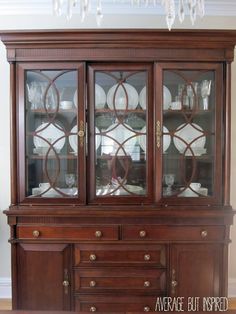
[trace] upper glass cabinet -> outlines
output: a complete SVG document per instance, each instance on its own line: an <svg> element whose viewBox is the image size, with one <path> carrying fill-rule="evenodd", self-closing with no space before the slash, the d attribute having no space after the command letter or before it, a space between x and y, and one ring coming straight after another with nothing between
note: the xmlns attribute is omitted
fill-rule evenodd
<svg viewBox="0 0 236 314"><path fill-rule="evenodd" d="M162 196L165 198L192 198L205 199L205 202L214 197L218 197L217 193L221 175L219 161L217 157L221 146L221 123L217 116L220 111L221 102L220 87L218 76L216 69L168 69L163 71L163 92L162 96L163 128L163 156L162 171L163 175L162 180Z"/></svg>
<svg viewBox="0 0 236 314"><path fill-rule="evenodd" d="M28 198L79 198L81 191L79 188L80 166L80 162L83 162L83 153L81 149L84 145L84 136L78 136L79 131L84 132L84 121L79 119L80 111L83 111L79 95L79 89L80 83L77 69L49 69L41 70L37 69L25 69L22 74L24 77L24 101L21 109L24 113L25 136L24 134L25 149L24 153L25 157L24 176L25 174L25 188L24 195ZM24 141L21 137L20 141Z"/></svg>
<svg viewBox="0 0 236 314"><path fill-rule="evenodd" d="M146 198L150 192L150 187L148 181L148 166L147 166L149 155L148 128L151 124L148 113L151 106L151 97L148 93L150 74L147 68L144 67L140 69L131 66L107 68L103 66L99 69L91 68L91 78L92 84L89 95L90 95L91 133L95 135L95 142L91 146L91 155L95 159L90 163L95 165L94 170L95 175L93 191L95 197L103 199L113 197L135 198L139 197Z"/></svg>

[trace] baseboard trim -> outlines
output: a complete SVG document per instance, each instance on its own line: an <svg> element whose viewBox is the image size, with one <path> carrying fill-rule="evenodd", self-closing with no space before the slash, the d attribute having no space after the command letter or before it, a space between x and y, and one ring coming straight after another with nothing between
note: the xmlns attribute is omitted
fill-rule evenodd
<svg viewBox="0 0 236 314"><path fill-rule="evenodd" d="M11 284L11 278L5 277L1 277L0 280L0 298L3 299L11 299L12 295Z"/></svg>
<svg viewBox="0 0 236 314"><path fill-rule="evenodd" d="M232 297L235 298L236 296L236 278L230 278L228 284L228 296L232 298Z"/></svg>
<svg viewBox="0 0 236 314"><path fill-rule="evenodd" d="M11 278L6 277L2 277L1 279L0 277L0 299L11 299L12 295L11 284ZM233 298L235 298L236 296L236 278L231 278L229 279L228 290L228 297Z"/></svg>

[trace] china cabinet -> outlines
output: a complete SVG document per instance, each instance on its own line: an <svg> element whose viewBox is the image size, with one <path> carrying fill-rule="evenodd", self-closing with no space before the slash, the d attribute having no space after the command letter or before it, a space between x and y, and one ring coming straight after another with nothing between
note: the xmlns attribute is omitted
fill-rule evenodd
<svg viewBox="0 0 236 314"><path fill-rule="evenodd" d="M11 204L6 213L11 232L13 296L13 308L28 310L60 310L98 312L124 311L143 312L154 311L157 297L171 296L192 297L227 296L227 273L229 234L233 211L229 203L230 157L230 65L234 57L236 31L175 31L133 30L65 31L9 31L1 34L1 39L6 46L11 76Z"/></svg>

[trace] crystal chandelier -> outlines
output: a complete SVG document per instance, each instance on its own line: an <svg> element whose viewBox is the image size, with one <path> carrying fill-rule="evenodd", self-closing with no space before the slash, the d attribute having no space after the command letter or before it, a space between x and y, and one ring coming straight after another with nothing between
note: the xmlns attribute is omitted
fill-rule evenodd
<svg viewBox="0 0 236 314"><path fill-rule="evenodd" d="M203 17L205 13L205 7L204 0L160 0L161 4L164 8L166 16L166 21L168 29L171 30L174 23L177 11L180 23L184 22L186 11L189 11L190 19L193 25L194 25L197 17L197 13L200 17ZM66 13L67 19L70 19L72 16L73 7L77 5L81 8L80 9L81 22L84 22L85 16L89 13L91 6L91 0L53 0L53 10L56 15L62 15L65 4L67 6ZM102 0L97 0L96 11L96 20L99 27L103 18L102 9ZM131 0L131 4L140 6L142 3L146 6L151 5L155 6L157 1L158 0Z"/></svg>

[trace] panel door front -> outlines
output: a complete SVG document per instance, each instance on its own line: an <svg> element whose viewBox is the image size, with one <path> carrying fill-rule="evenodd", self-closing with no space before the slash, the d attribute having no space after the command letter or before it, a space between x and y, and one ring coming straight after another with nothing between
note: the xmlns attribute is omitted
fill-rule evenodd
<svg viewBox="0 0 236 314"><path fill-rule="evenodd" d="M153 117L152 110L152 66L149 64L141 64L94 64L89 67L89 115L90 137L89 153L90 157L89 170L90 201L101 203L116 203L119 199L119 203L144 203L151 202L153 195L153 188L152 181L153 176L152 165L153 146L152 135L153 128L152 121Z"/></svg>
<svg viewBox="0 0 236 314"><path fill-rule="evenodd" d="M213 244L176 244L171 246L171 258L170 281L170 285L169 287L171 296L178 296L186 298L191 297L214 297L221 296L221 291L220 282L222 282L222 259L223 251L221 245Z"/></svg>
<svg viewBox="0 0 236 314"><path fill-rule="evenodd" d="M19 93L18 97L19 103L18 133L19 169L19 197L21 202L36 202L40 203L51 202L58 202L58 197L63 203L78 202L83 203L85 199L85 145L85 123L84 78L84 68L83 64L57 64L53 65L45 64L22 64L18 66L19 78Z"/></svg>
<svg viewBox="0 0 236 314"><path fill-rule="evenodd" d="M156 137L157 159L162 166L162 170L157 174L158 180L162 182L162 189L160 195L162 202L174 204L179 203L183 204L190 203L205 204L222 203L222 133L223 92L222 88L223 76L222 66L220 64L184 63L179 64L161 64L157 66L157 102L157 107Z"/></svg>
<svg viewBox="0 0 236 314"><path fill-rule="evenodd" d="M28 310L53 310L57 311L62 310L70 310L71 283L70 276L70 246L63 244L19 244L17 247L17 279L16 283L17 287L17 309ZM66 284L67 281L69 285Z"/></svg>

